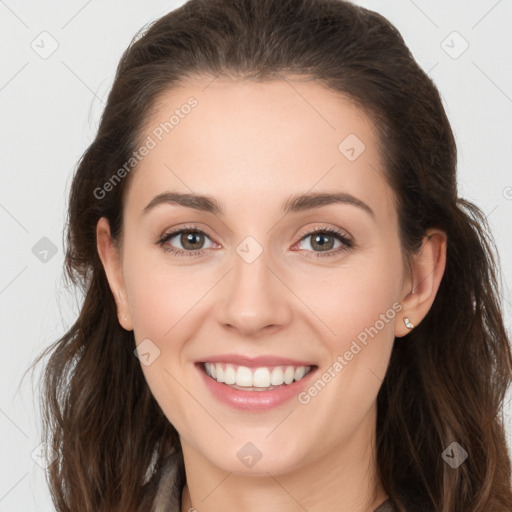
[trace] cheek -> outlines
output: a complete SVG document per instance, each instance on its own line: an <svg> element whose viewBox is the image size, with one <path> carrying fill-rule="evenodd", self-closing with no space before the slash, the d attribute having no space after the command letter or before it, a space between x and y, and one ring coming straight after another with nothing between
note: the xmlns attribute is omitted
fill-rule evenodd
<svg viewBox="0 0 512 512"><path fill-rule="evenodd" d="M341 350L367 328L371 328L396 302L401 283L400 253L390 246L384 252L381 247L352 258L330 269L318 267L307 270L294 268L283 269L282 275L285 281L290 283L296 294L314 315L305 313L302 318L308 318L315 331L322 330L325 334L324 340L330 340L333 350ZM127 250L123 268L136 340L147 338L163 340L180 330L179 323L184 320L185 325L194 313L194 309L203 298L210 302L215 293L214 289L221 273L205 264L199 265L181 265L172 263L153 249L148 250L136 249L137 244L132 244L131 250ZM386 331L392 324L386 323Z"/></svg>
<svg viewBox="0 0 512 512"><path fill-rule="evenodd" d="M342 394L344 401L349 402L356 408L370 406L385 375L394 340L394 323L400 319L401 304L399 303L402 275L400 255L393 256L391 252L384 258L381 253L380 257L376 254L361 259L355 264L334 271L315 288L310 281L306 285L303 292L309 298L305 300L325 327L322 339L328 355L321 363L324 370L336 365L330 372L336 375L332 380L336 383L331 387L333 401L339 400ZM352 389L351 393L345 393L346 389ZM324 379L329 380L329 374Z"/></svg>
<svg viewBox="0 0 512 512"><path fill-rule="evenodd" d="M172 265L166 261L165 256L155 254L155 250L145 251L133 252L125 260L123 269L136 340L142 337L147 338L164 339L171 335L172 331L179 321L190 312L198 301L208 290L208 283L210 279L204 274L191 269L192 267Z"/></svg>
<svg viewBox="0 0 512 512"><path fill-rule="evenodd" d="M369 263L360 267L352 267L350 271L335 273L323 289L323 293L318 291L310 298L318 309L318 315L329 328L321 339L327 354L323 360L316 379L298 398L300 402L319 424L338 425L340 435L347 436L356 431L361 421L372 409L387 369L394 339L394 322L398 320L401 304L397 301L401 270L386 270L387 265L375 263L372 267ZM329 449L329 440L326 436L324 449Z"/></svg>
<svg viewBox="0 0 512 512"><path fill-rule="evenodd" d="M133 323L135 339L137 345L151 341L150 348L151 360L150 364L140 364L150 390L171 423L181 432L186 432L189 425L195 421L193 414L194 409L190 407L190 398L182 384L181 362L184 355L183 349L190 338L189 334L194 306L207 290L207 285L200 285L201 277L185 268L173 267L165 262L165 258L160 258L157 262L152 252L132 251L129 257L125 259L123 270Z"/></svg>
<svg viewBox="0 0 512 512"><path fill-rule="evenodd" d="M340 349L366 329L377 324L379 330L387 331L392 330L392 325L400 306L398 302L402 279L401 268L396 259L388 257L373 257L362 258L353 264L342 265L326 274L305 280L297 293L311 309L315 315L324 325L325 339L329 341L332 349ZM384 315L384 326L381 320L381 315Z"/></svg>

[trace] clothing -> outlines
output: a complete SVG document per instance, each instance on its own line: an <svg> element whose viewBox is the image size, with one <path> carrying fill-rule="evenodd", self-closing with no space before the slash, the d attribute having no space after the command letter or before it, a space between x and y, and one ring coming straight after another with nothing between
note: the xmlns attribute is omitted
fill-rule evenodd
<svg viewBox="0 0 512 512"><path fill-rule="evenodd" d="M162 476L151 512L181 512L181 495L185 480L183 468L183 459L181 453L175 453L169 459ZM396 509L390 500L386 500L373 512L396 512Z"/></svg>
<svg viewBox="0 0 512 512"><path fill-rule="evenodd" d="M396 508L393 505L391 501L391 500L388 499L377 508L374 512L396 512Z"/></svg>

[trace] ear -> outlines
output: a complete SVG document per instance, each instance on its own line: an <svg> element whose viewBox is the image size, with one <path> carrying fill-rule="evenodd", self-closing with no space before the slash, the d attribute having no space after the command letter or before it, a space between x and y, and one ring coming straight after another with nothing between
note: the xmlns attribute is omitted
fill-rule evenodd
<svg viewBox="0 0 512 512"><path fill-rule="evenodd" d="M405 318L415 327L421 322L431 308L438 290L445 270L446 262L447 234L443 231L436 229L429 229L424 237L422 246L418 252L412 256L410 278L406 280L403 291L404 297L401 302L403 308L399 319L395 325L395 337L401 337L411 332L411 328L406 326Z"/></svg>
<svg viewBox="0 0 512 512"><path fill-rule="evenodd" d="M120 255L118 250L111 238L109 222L104 216L98 222L96 230L97 249L105 271L108 282L116 303L119 322L123 328L129 331L133 329L132 321L129 309L123 275Z"/></svg>

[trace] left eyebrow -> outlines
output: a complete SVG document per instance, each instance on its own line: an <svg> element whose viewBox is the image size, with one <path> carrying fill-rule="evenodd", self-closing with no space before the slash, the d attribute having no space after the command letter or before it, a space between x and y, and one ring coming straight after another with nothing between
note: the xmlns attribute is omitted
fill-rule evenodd
<svg viewBox="0 0 512 512"><path fill-rule="evenodd" d="M338 203L352 205L360 208L375 218L375 213L367 204L349 193L339 192L341 193L309 193L292 196L282 204L282 210L284 214L299 212ZM159 205L164 204L177 204L182 206L199 210L214 214L220 216L224 215L224 209L221 203L211 196L191 193L166 192L155 196L143 210L142 214L144 215Z"/></svg>
<svg viewBox="0 0 512 512"><path fill-rule="evenodd" d="M348 193L341 192L339 193L313 193L301 194L290 197L284 204L282 208L285 214L294 212L298 212L310 209L318 208L329 205L339 203L352 205L362 209L375 218L375 213L365 202Z"/></svg>

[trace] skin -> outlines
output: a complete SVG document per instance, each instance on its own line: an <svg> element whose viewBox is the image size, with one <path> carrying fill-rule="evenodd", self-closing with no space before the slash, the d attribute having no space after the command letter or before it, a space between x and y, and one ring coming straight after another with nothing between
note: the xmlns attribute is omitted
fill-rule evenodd
<svg viewBox="0 0 512 512"><path fill-rule="evenodd" d="M417 326L430 309L444 272L447 236L439 230L430 230L419 253L411 257L409 270L402 258L393 192L386 182L372 122L350 101L312 81L280 80L262 83L221 78L200 77L166 93L148 121L144 137L194 95L199 105L152 149L132 175L124 207L123 236L118 249L111 239L108 222L104 217L97 224L98 250L117 304L120 324L127 330L133 329L137 345L148 337L161 352L150 366L141 366L151 390L166 416L180 434L188 480L182 496L182 512L193 506L200 512L240 510L294 512L301 507L309 511L370 512L388 498L375 473L376 398L388 365L393 344L409 331L403 320L406 316ZM321 376L366 328L374 324L395 303L402 308L306 406L293 399L269 412L238 411L212 397L200 378L193 362L218 354L275 355L315 362ZM367 203L375 216L352 204L334 204L297 213L282 214L281 205L291 195L309 192L346 192ZM217 215L174 204L163 204L143 216L142 211L155 195L166 191L209 194L222 203L226 214ZM188 224L194 224L207 236L193 243L204 252L195 256L167 254L156 242L164 234ZM318 228L337 228L354 240L354 246L329 257L314 257L323 251L308 234ZM356 134L367 148L352 162L337 147L348 134ZM260 256L248 264L235 250L250 235L264 248ZM241 463L236 452L249 441L263 454L251 469ZM165 245L187 251L177 235ZM332 253L342 244L337 240L326 248Z"/></svg>

